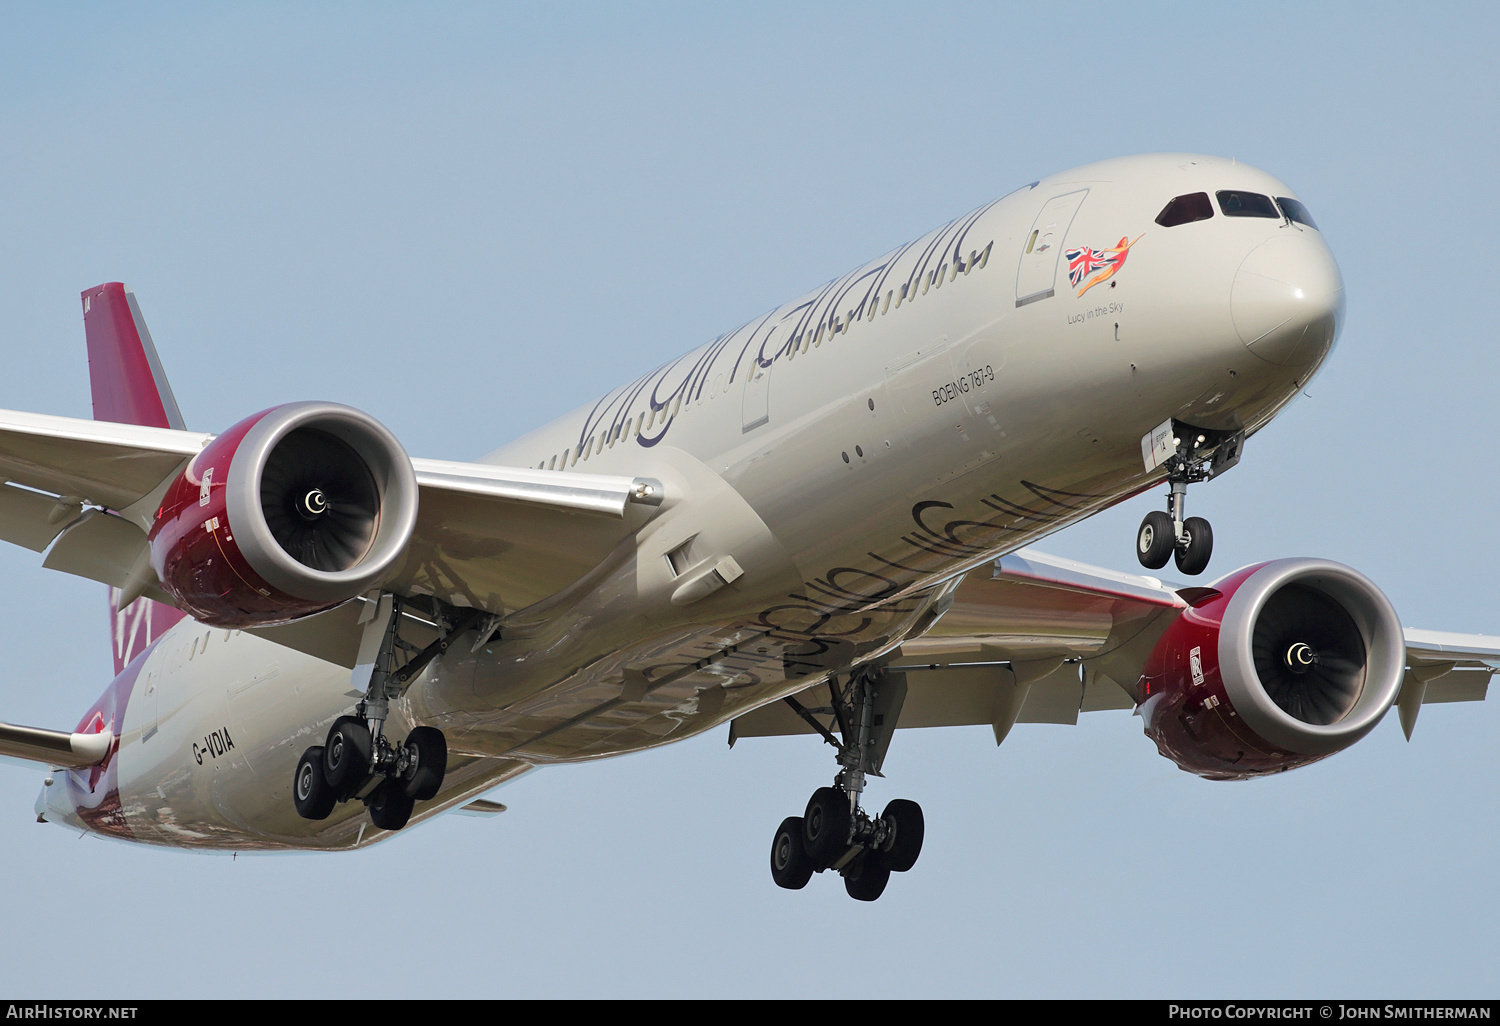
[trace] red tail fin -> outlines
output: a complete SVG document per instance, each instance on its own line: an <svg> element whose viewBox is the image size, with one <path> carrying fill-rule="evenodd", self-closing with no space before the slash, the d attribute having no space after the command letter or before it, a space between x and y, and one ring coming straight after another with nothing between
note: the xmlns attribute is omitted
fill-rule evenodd
<svg viewBox="0 0 1500 1026"><path fill-rule="evenodd" d="M112 282L82 292L82 297L95 420L146 426L181 429L185 426L134 295L122 283Z"/></svg>
<svg viewBox="0 0 1500 1026"><path fill-rule="evenodd" d="M134 295L117 281L89 289L81 294L84 316L91 385L94 420L182 430L185 425ZM110 588L112 648L116 674L184 615L180 610L140 598L123 609L118 606L119 590Z"/></svg>

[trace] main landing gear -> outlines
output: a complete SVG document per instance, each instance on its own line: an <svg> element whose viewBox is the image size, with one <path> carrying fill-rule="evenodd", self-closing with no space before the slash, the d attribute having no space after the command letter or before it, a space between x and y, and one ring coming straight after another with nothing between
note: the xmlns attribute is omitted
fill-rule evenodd
<svg viewBox="0 0 1500 1026"><path fill-rule="evenodd" d="M770 859L773 882L786 889L802 889L816 872L835 870L844 878L847 894L859 901L874 901L882 894L892 873L911 870L921 851L924 834L923 812L916 802L900 799L889 802L879 817L871 817L862 808L859 801L868 775L878 775L906 693L904 673L861 669L841 688L830 679L830 707L809 710L790 697L783 699L836 749L840 770L831 786L815 790L802 817L789 817L780 823L773 840ZM844 739L840 742L812 714L832 714Z"/></svg>
<svg viewBox="0 0 1500 1026"><path fill-rule="evenodd" d="M399 830L409 822L416 802L436 797L446 772L447 748L443 732L427 725L413 728L402 743L393 743L383 732L391 700L399 698L413 678L433 659L445 652L453 639L473 625L481 614L469 610L455 616L439 611L432 616L439 638L421 650L401 640L402 599L385 593L380 599L366 625L354 674L356 687L366 683L365 697L355 708L353 716L340 716L329 729L324 745L308 748L299 760L294 777L294 804L299 815L310 820L325 820L340 801L360 800L368 807L372 823L382 830ZM397 665L397 650L411 657L403 664Z"/></svg>
<svg viewBox="0 0 1500 1026"><path fill-rule="evenodd" d="M1236 465L1240 459L1244 435L1196 428L1173 421L1153 433L1171 436L1162 440L1162 448L1170 454L1157 464L1167 467L1169 488L1167 510L1147 513L1138 530L1136 547L1139 563L1150 569L1161 569L1173 558L1180 573L1191 576L1200 575L1207 567L1213 551L1213 535L1210 523L1202 517L1184 517L1187 485L1208 480Z"/></svg>

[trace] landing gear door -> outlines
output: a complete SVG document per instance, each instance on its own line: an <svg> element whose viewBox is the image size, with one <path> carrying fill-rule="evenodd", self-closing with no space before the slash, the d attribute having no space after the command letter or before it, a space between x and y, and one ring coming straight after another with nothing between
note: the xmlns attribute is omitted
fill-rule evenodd
<svg viewBox="0 0 1500 1026"><path fill-rule="evenodd" d="M1064 238L1089 189L1084 188L1051 198L1042 208L1024 241L1018 269L1016 297L1016 306L1019 307L1054 296L1056 275Z"/></svg>

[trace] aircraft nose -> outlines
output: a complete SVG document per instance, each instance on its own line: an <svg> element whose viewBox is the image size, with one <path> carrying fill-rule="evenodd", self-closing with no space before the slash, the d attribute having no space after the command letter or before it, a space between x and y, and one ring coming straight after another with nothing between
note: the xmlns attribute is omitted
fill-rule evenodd
<svg viewBox="0 0 1500 1026"><path fill-rule="evenodd" d="M1268 240L1252 250L1239 268L1232 287L1231 310L1234 325L1243 343L1257 356L1276 366L1293 367L1319 363L1331 348L1343 318L1344 302L1343 282L1337 266L1320 236L1306 230Z"/></svg>

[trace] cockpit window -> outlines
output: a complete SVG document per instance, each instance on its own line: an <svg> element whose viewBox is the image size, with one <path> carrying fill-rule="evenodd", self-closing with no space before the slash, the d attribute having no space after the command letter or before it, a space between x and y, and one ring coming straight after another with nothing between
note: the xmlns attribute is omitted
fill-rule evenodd
<svg viewBox="0 0 1500 1026"><path fill-rule="evenodd" d="M1201 192L1179 196L1170 201L1155 220L1157 224L1167 227L1208 219L1213 216L1213 209L1207 194Z"/></svg>
<svg viewBox="0 0 1500 1026"><path fill-rule="evenodd" d="M1269 197L1249 192L1228 190L1216 192L1220 208L1226 217L1250 217L1281 218L1282 216Z"/></svg>
<svg viewBox="0 0 1500 1026"><path fill-rule="evenodd" d="M1277 201L1287 219L1317 230L1317 226L1313 221L1305 205L1298 200L1287 197L1278 197Z"/></svg>

